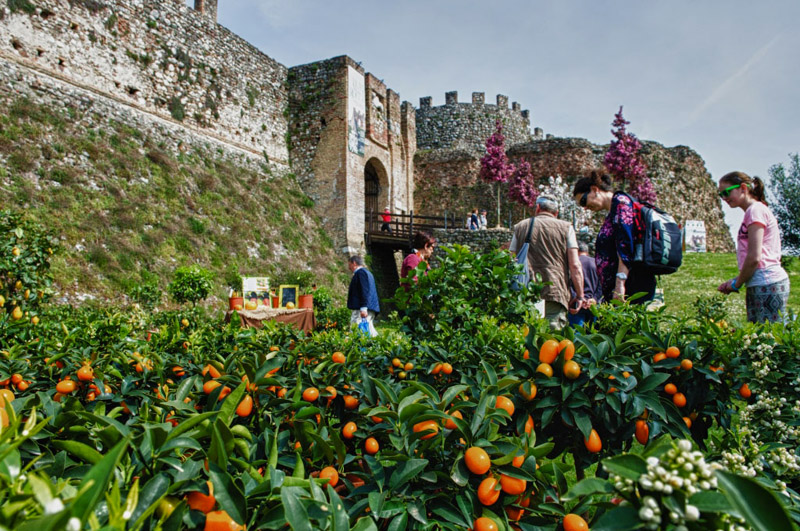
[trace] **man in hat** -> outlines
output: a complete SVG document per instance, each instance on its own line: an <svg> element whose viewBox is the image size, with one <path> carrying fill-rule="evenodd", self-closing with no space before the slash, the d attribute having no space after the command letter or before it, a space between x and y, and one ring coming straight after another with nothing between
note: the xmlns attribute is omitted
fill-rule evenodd
<svg viewBox="0 0 800 531"><path fill-rule="evenodd" d="M381 232L385 231L392 235L392 230L390 224L391 220L391 216L389 207L387 206L384 211L380 216L383 222L381 226Z"/></svg>
<svg viewBox="0 0 800 531"><path fill-rule="evenodd" d="M582 308L588 308L588 304L584 301L584 284L583 273L578 253L578 245L574 229L569 222L558 219L559 204L553 196L541 195L537 199L534 217L515 224L510 250L514 255L521 248L527 235L530 223L534 223L528 247L528 263L532 278L540 276L545 284L542 291L542 298L545 302L545 318L549 322L551 329L561 329L568 324L567 313L575 313ZM571 279L576 296L571 297L568 283Z"/></svg>

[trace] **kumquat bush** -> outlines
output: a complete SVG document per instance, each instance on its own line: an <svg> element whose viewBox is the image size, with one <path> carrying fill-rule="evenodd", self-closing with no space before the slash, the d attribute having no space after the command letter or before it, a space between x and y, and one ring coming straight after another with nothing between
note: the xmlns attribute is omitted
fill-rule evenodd
<svg viewBox="0 0 800 531"><path fill-rule="evenodd" d="M56 247L50 237L20 218L3 215L0 266L0 530L350 529L357 530L451 529L540 531L615 530L791 530L800 522L800 456L800 332L796 324L761 326L729 323L700 314L680 319L622 304L598 308L593 327L552 334L531 309L541 286L514 292L507 287L515 269L507 252L498 249L478 256L459 246L448 250L443 264L396 293L395 302L405 315L396 321L379 323L380 335L373 340L345 327L324 327L308 337L291 327L266 323L263 329L243 329L199 308L146 313L133 308L62 307L46 302L52 283L47 264Z"/></svg>

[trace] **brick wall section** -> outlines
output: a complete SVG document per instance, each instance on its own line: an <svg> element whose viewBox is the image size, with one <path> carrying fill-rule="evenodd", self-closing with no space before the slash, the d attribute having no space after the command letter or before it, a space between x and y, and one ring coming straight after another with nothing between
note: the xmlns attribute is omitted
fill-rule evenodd
<svg viewBox="0 0 800 531"><path fill-rule="evenodd" d="M515 103L509 109L507 96L497 95L498 104L484 104L484 93L473 93L473 103L458 103L457 93L451 92L446 94L448 103L437 107L431 106L431 97L420 98L420 106L416 111L417 133L417 145L420 150L448 149L455 148L485 153L485 140L495 132L497 119L501 120L504 126L503 132L509 145L530 141L532 137L530 129L530 112L520 110L519 105Z"/></svg>
<svg viewBox="0 0 800 531"><path fill-rule="evenodd" d="M288 165L288 153L285 140L287 125L283 112L286 96L285 86L286 68L205 15L189 8L180 0L105 0L101 2L54 0L36 0L34 14L11 10L3 3L0 30L0 56L123 103L197 130L205 134L266 157L280 165Z"/></svg>
<svg viewBox="0 0 800 531"><path fill-rule="evenodd" d="M415 124L411 107L377 77L368 73L350 57L341 56L291 68L287 75L290 132L289 138L292 166L303 189L314 201L324 226L343 253L362 252L365 221L364 170L368 163L376 168L380 183L379 210L388 204L393 212L409 212L413 201L413 155L416 149ZM348 77L349 66L356 70L353 75L363 76L364 85L367 133L363 156L348 151L347 142Z"/></svg>

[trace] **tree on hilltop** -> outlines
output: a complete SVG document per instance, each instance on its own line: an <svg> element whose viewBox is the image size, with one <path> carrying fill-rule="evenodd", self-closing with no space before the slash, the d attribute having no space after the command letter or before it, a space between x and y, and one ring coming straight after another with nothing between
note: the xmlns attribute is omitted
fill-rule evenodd
<svg viewBox="0 0 800 531"><path fill-rule="evenodd" d="M505 139L502 133L502 124L500 120L496 120L496 131L486 140L486 147L487 153L480 161L481 165L480 178L496 188L497 226L500 227L500 185L507 182L515 170L515 166L509 162L508 158L505 151Z"/></svg>
<svg viewBox="0 0 800 531"><path fill-rule="evenodd" d="M781 163L771 166L768 171L770 177L769 182L774 200L770 206L776 216L781 232L781 239L783 247L793 255L800 255L800 154L789 154L790 160L787 168Z"/></svg>
<svg viewBox="0 0 800 531"><path fill-rule="evenodd" d="M638 157L638 153L641 147L641 143L636 136L626 131L626 127L631 122L624 120L622 112L623 107L621 105L619 111L615 115L612 133L616 140L612 141L604 158L604 163L609 172L617 181L622 183L624 190L626 182L630 186L629 191L633 196L642 201L654 203L656 199L656 194L651 181L647 176L646 167Z"/></svg>

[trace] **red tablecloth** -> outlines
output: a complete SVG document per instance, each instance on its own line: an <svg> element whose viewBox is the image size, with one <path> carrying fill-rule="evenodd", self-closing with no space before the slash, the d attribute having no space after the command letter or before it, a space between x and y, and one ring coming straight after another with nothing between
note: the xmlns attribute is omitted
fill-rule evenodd
<svg viewBox="0 0 800 531"><path fill-rule="evenodd" d="M289 310L257 310L251 311L245 310L241 310L237 312L229 311L226 313L225 322L229 322L234 313L238 313L242 327L249 327L262 328L264 320L270 320L281 323L289 323L308 334L312 332L316 326L316 322L313 309L309 308Z"/></svg>

